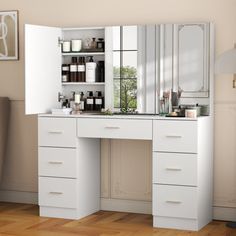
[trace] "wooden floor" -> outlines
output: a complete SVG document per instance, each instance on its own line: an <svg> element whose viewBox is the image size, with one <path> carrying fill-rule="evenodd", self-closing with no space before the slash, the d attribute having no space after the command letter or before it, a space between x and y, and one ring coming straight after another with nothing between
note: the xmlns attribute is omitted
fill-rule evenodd
<svg viewBox="0 0 236 236"><path fill-rule="evenodd" d="M101 211L81 220L70 220L50 218L40 217L38 215L38 207L34 205L3 203L0 202L0 236L13 236L17 235L24 236L76 236L74 235L83 236L110 236L108 235L122 236L169 236L236 236L236 229L231 229L226 227L224 222L215 221L211 223L198 232L162 229L152 228L152 215Z"/></svg>

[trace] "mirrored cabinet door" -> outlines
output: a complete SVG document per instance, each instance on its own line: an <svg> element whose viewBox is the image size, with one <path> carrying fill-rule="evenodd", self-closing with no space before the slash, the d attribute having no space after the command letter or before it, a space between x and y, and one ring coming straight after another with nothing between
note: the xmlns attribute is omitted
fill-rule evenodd
<svg viewBox="0 0 236 236"><path fill-rule="evenodd" d="M160 63L160 93L173 89L174 92L182 91L181 96L183 98L203 98L209 96L209 25L206 23L201 23L197 24L164 24L156 27L160 29L159 39L157 39L160 47L160 61L156 63Z"/></svg>
<svg viewBox="0 0 236 236"><path fill-rule="evenodd" d="M173 87L182 90L182 97L208 97L209 82L208 77L208 56L209 52L208 39L208 28L207 24L174 24L173 57L173 61L174 67L173 76L174 82Z"/></svg>

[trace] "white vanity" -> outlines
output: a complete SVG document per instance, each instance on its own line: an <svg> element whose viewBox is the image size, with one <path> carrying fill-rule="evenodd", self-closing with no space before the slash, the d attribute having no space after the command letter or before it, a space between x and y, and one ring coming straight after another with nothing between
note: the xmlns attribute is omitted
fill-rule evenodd
<svg viewBox="0 0 236 236"><path fill-rule="evenodd" d="M117 27L74 28L68 29L40 26L26 25L26 47L25 51L26 63L26 114L38 114L38 130L39 196L40 216L56 217L71 219L80 219L100 210L107 210L102 207L100 189L101 170L100 165L100 139L149 140L152 144L152 204L153 226L158 227L194 230L199 230L212 220L213 130L213 72L214 50L213 26L209 23L172 24L137 26L136 30L138 37L136 49L131 48L123 50L111 48ZM49 114L50 109L58 106L57 97L59 91L67 95L74 91L81 91L85 88L94 91L100 89L104 95L106 108L114 107L115 101L114 96L116 79L120 82L125 78L118 78L112 73L118 60L121 64L118 67L122 75L121 69L125 61L124 54L128 53L136 53L136 76L133 80L137 79L136 85L137 89L136 100L138 110L151 115L95 115L85 113L81 115L55 115ZM105 60L105 83L61 83L61 64L69 61L68 56L93 55L100 60ZM209 115L196 118L174 117L165 117L157 115L160 106L159 102L163 92L170 89L177 91L182 89L181 104L201 104L209 106ZM87 36L105 37L105 53L86 53L82 52L69 54L61 53L60 43L61 37L68 40L74 37L84 37L84 32ZM119 27L120 33L128 30L124 27ZM125 45L125 41L119 45Z"/></svg>
<svg viewBox="0 0 236 236"><path fill-rule="evenodd" d="M56 117L52 115L39 115L39 194L40 216L47 216L74 219L78 219L100 210L100 138L119 139L151 140L153 149L153 196L152 201L153 211L153 227L159 227L198 230L204 226L212 220L212 163L213 159L212 148L212 123L210 117L201 117L196 119L182 118L165 118L157 116L137 116L133 117L121 116L88 116L84 115L76 116Z"/></svg>

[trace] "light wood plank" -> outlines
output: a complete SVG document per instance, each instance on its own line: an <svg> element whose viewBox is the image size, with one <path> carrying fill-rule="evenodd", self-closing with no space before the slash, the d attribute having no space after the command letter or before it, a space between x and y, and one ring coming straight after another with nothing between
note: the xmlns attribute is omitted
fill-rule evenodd
<svg viewBox="0 0 236 236"><path fill-rule="evenodd" d="M33 205L10 203L0 203L0 236L73 236L77 235L82 236L108 236L112 235L127 236L236 236L236 229L230 229L225 226L225 222L217 221L212 222L198 232L152 228L152 215L117 212L100 211L94 214L80 220L69 220L53 218L39 217L38 210L38 206Z"/></svg>

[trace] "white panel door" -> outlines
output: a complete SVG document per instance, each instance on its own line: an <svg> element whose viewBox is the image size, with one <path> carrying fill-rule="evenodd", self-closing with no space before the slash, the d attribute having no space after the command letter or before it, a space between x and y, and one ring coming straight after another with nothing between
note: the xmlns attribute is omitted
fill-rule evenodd
<svg viewBox="0 0 236 236"><path fill-rule="evenodd" d="M60 106L57 100L58 94L61 90L61 49L58 40L61 36L61 29L52 27L32 25L27 24L25 27L25 114L35 114L48 112L52 108Z"/></svg>
<svg viewBox="0 0 236 236"><path fill-rule="evenodd" d="M152 173L151 169L152 163L152 150L150 141L142 140L124 140L112 139L111 144L111 171L110 169L111 177L111 198L116 199L136 200L151 201L152 193Z"/></svg>

